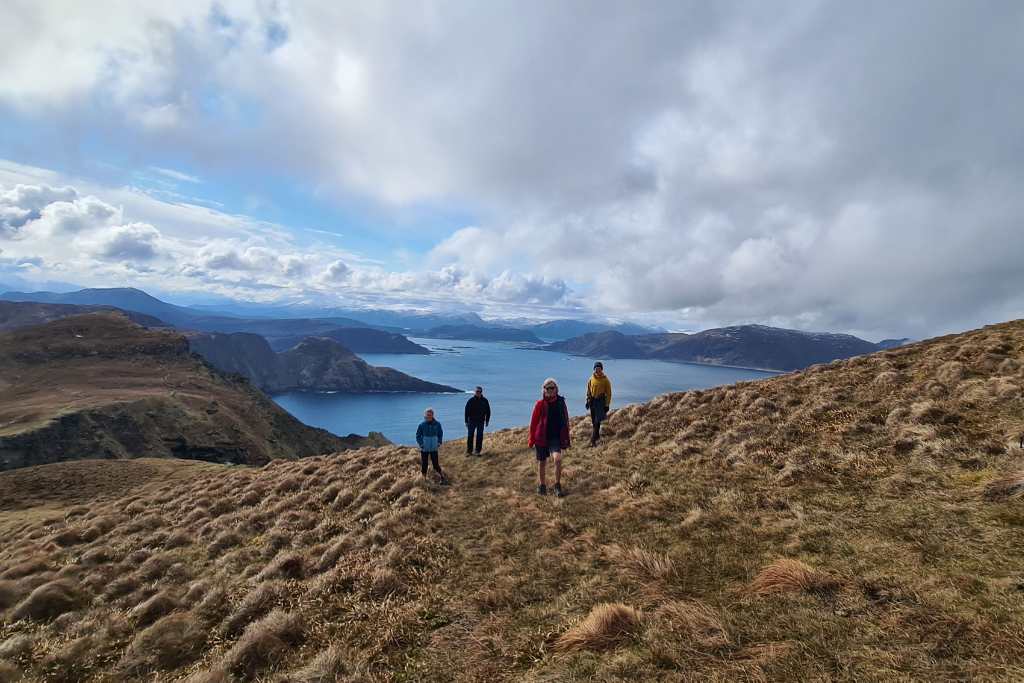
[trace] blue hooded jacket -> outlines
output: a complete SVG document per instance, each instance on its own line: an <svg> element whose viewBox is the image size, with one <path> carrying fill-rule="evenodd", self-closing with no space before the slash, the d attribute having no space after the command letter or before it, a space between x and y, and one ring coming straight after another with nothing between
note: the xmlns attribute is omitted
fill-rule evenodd
<svg viewBox="0 0 1024 683"><path fill-rule="evenodd" d="M416 439L421 451L428 452L437 451L443 440L443 430L440 422L435 419L431 421L424 420L418 427L416 434Z"/></svg>

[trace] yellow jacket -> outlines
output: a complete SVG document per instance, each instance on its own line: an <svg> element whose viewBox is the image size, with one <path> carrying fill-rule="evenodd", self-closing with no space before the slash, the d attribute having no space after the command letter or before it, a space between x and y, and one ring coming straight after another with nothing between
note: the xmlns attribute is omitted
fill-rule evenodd
<svg viewBox="0 0 1024 683"><path fill-rule="evenodd" d="M612 389L610 379L606 376L598 377L592 375L589 379L587 385L587 397L590 398L604 397L606 407L610 408L612 397Z"/></svg>

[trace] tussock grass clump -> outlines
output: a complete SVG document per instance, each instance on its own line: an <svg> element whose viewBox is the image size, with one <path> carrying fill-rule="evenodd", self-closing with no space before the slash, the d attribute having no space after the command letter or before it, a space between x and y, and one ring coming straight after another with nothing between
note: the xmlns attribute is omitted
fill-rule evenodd
<svg viewBox="0 0 1024 683"><path fill-rule="evenodd" d="M371 595L377 597L381 597L399 592L404 588L403 584L397 573L393 570L386 567L375 569L371 576Z"/></svg>
<svg viewBox="0 0 1024 683"><path fill-rule="evenodd" d="M44 572L49 569L49 564L43 559L33 558L18 562L0 573L0 579L19 579L30 575Z"/></svg>
<svg viewBox="0 0 1024 683"><path fill-rule="evenodd" d="M984 487L983 494L986 499L994 501L1014 499L1018 499L1024 497L1024 469L995 480L989 483Z"/></svg>
<svg viewBox="0 0 1024 683"><path fill-rule="evenodd" d="M33 637L23 634L18 634L10 637L0 643L0 659L12 660L17 660L27 655L32 651L35 641Z"/></svg>
<svg viewBox="0 0 1024 683"><path fill-rule="evenodd" d="M216 586L206 591L194 610L195 614L206 623L211 625L216 624L223 620L230 610L229 595L223 586ZM192 595L191 589L186 596L186 604L190 603L188 597Z"/></svg>
<svg viewBox="0 0 1024 683"><path fill-rule="evenodd" d="M671 578L675 571L675 565L672 559L666 555L641 547L623 547L616 544L605 548L605 553L612 563L626 573L638 580L654 579L661 580Z"/></svg>
<svg viewBox="0 0 1024 683"><path fill-rule="evenodd" d="M207 638L207 631L201 620L191 613L179 613L166 616L137 634L131 642L121 660L119 667L127 673L137 675L156 669L175 669L192 661L198 657Z"/></svg>
<svg viewBox="0 0 1024 683"><path fill-rule="evenodd" d="M238 533L232 530L222 531L207 547L207 553L210 558L216 557L222 554L226 550L242 544L245 539Z"/></svg>
<svg viewBox="0 0 1024 683"><path fill-rule="evenodd" d="M751 591L759 595L790 592L814 592L830 590L838 587L838 582L828 575L798 560L783 558L772 563L760 571L750 585Z"/></svg>
<svg viewBox="0 0 1024 683"><path fill-rule="evenodd" d="M278 578L289 579L302 579L305 574L305 562L302 556L297 553L286 553L278 557L256 575L256 581L265 581Z"/></svg>
<svg viewBox="0 0 1024 683"><path fill-rule="evenodd" d="M184 531L179 530L171 533L163 542L163 547L170 549L180 548L195 544L195 539L191 535Z"/></svg>
<svg viewBox="0 0 1024 683"><path fill-rule="evenodd" d="M148 626L179 607L179 601L168 591L160 591L131 610L129 615L139 627Z"/></svg>
<svg viewBox="0 0 1024 683"><path fill-rule="evenodd" d="M234 646L226 652L221 662L221 667L247 680L283 659L291 648L301 643L305 633L305 626L301 617L296 614L277 609L258 621L250 624Z"/></svg>
<svg viewBox="0 0 1024 683"><path fill-rule="evenodd" d="M642 624L642 613L622 603L603 603L594 607L583 620L561 635L553 646L557 652L570 652L586 650L599 651L613 648L631 639L640 632Z"/></svg>
<svg viewBox="0 0 1024 683"><path fill-rule="evenodd" d="M33 590L28 597L15 607L11 615L14 620L27 619L41 621L53 619L64 613L77 609L85 602L85 598L76 585L67 580L59 579L44 584Z"/></svg>
<svg viewBox="0 0 1024 683"><path fill-rule="evenodd" d="M319 653L303 667L280 676L276 679L274 683L334 683L340 680L349 673L344 652L340 647L332 645Z"/></svg>
<svg viewBox="0 0 1024 683"><path fill-rule="evenodd" d="M0 580L0 610L3 610L13 605L22 597L18 582L10 580Z"/></svg>
<svg viewBox="0 0 1024 683"><path fill-rule="evenodd" d="M224 625L224 630L229 636L240 632L252 621L266 614L279 604L287 594L287 586L281 581L268 581L258 585L245 597L228 619Z"/></svg>

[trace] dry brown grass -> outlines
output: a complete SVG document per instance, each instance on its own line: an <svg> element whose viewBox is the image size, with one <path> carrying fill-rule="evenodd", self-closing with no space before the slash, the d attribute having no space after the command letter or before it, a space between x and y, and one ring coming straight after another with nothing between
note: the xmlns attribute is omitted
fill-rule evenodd
<svg viewBox="0 0 1024 683"><path fill-rule="evenodd" d="M172 670L189 663L199 656L207 639L207 631L202 621L189 613L180 613L166 616L138 633L132 640L119 664L121 670L134 677L153 670Z"/></svg>
<svg viewBox="0 0 1024 683"><path fill-rule="evenodd" d="M224 624L225 633L232 634L240 632L254 620L268 613L276 606L280 604L288 593L288 586L283 581L267 581L256 586L252 591L248 593Z"/></svg>
<svg viewBox="0 0 1024 683"><path fill-rule="evenodd" d="M797 592L804 591L809 592L831 590L838 586L838 582L830 576L798 560L784 558L775 561L761 570L750 584L750 590L759 595L766 595L774 593Z"/></svg>
<svg viewBox="0 0 1024 683"><path fill-rule="evenodd" d="M51 665L66 678L201 680L491 680L1024 680L1024 606L1018 548L1024 547L1024 521L1017 486L1021 374L1016 358L1024 357L1024 322L786 375L709 390L673 394L613 412L600 447L569 449L565 458L566 499L537 496L522 428L488 434L488 457L465 459L453 441L442 455L454 483L450 488L418 480L416 451L401 447L370 449L255 469L177 463L182 474L131 481L137 462L126 463L119 491L65 503L49 494L53 482L73 480L53 468L39 475L38 495L1 483L0 542L0 591L17 593L0 624L0 642L30 642L30 652L5 655L33 680L45 680ZM631 605L648 615L606 649L554 649L561 633L592 605ZM55 580L79 587L84 602L51 620L12 621L11 613L32 591ZM304 636L293 641L255 625L276 609L305 617ZM161 592L181 603L171 613L137 620L148 600L159 604ZM166 645L145 645L139 635L164 624ZM587 439L587 420L572 418L573 439ZM273 657L248 664L262 642ZM210 547L229 532L233 543L211 554ZM88 463L77 463L73 476L88 479ZM807 564L775 563L783 554ZM147 659L147 648L170 659ZM108 479L117 471L97 462Z"/></svg>
<svg viewBox="0 0 1024 683"><path fill-rule="evenodd" d="M345 680L350 671L346 663L347 658L344 652L340 647L332 645L314 656L309 662L300 668L275 678L275 683L333 683Z"/></svg>
<svg viewBox="0 0 1024 683"><path fill-rule="evenodd" d="M291 648L301 643L305 633L305 625L303 619L298 615L280 610L275 610L266 616L248 626L236 644L226 652L220 666L247 681L264 670L282 661Z"/></svg>
<svg viewBox="0 0 1024 683"><path fill-rule="evenodd" d="M627 642L638 634L642 627L642 614L633 608L621 603L605 603L597 605L578 623L562 634L554 644L554 650L565 653L584 650L597 651L610 649Z"/></svg>
<svg viewBox="0 0 1024 683"><path fill-rule="evenodd" d="M35 588L23 601L14 607L11 614L12 619L17 620L25 619L41 621L53 619L60 615L75 609L85 603L85 597L76 585L66 580L54 580Z"/></svg>
<svg viewBox="0 0 1024 683"><path fill-rule="evenodd" d="M732 641L722 620L714 609L702 603L693 601L670 601L659 607L654 613L648 628L656 637L669 638L681 648L711 651L729 646Z"/></svg>
<svg viewBox="0 0 1024 683"><path fill-rule="evenodd" d="M1018 471L995 480L987 484L984 489L984 495L987 499L995 501L1017 499L1024 497L1024 471Z"/></svg>

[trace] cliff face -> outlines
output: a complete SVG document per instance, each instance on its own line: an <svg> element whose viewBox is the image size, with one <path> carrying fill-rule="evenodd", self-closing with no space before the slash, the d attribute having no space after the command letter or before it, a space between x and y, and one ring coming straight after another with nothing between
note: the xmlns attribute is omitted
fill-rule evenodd
<svg viewBox="0 0 1024 683"><path fill-rule="evenodd" d="M449 386L427 382L392 369L371 366L335 341L327 338L311 337L289 350L280 354L285 371L286 383L280 390L298 389L309 390L329 390L349 392L368 392L389 391L454 393L460 390Z"/></svg>
<svg viewBox="0 0 1024 683"><path fill-rule="evenodd" d="M76 316L0 334L0 469L87 458L176 457L260 465L274 458L295 458L386 441L378 435L372 438L341 438L301 423L241 378L226 377L191 355L188 342L181 335L161 330L145 330L115 312Z"/></svg>
<svg viewBox="0 0 1024 683"><path fill-rule="evenodd" d="M257 335L245 333L221 334L190 333L188 337L191 348L213 366L223 371L240 374L265 391L275 393L294 390L360 392L409 392L440 393L459 392L456 388L424 381L389 368L382 368L371 366L333 339L318 337L306 338L283 353L274 353L266 339Z"/></svg>

